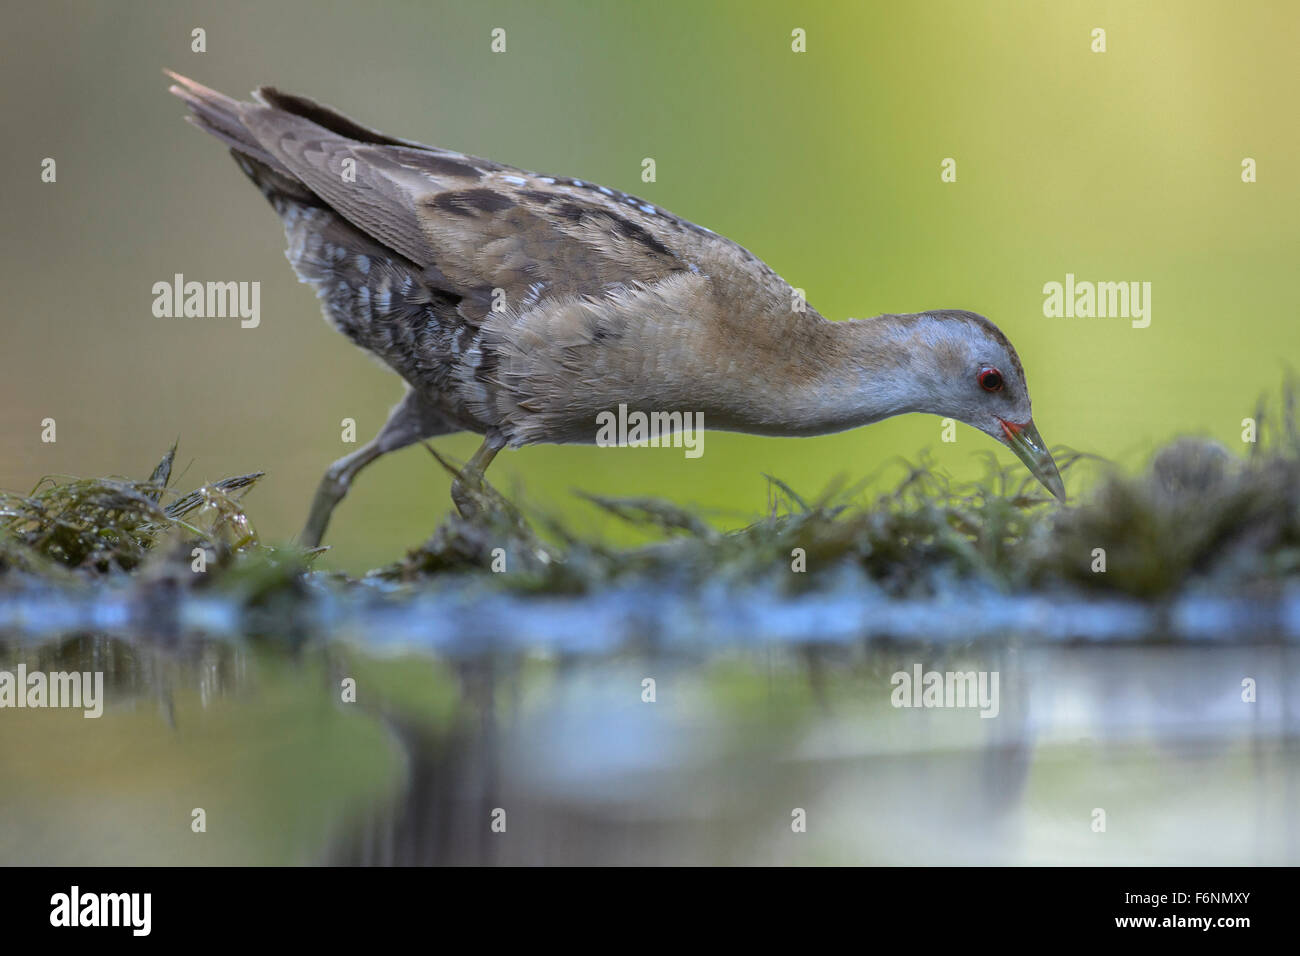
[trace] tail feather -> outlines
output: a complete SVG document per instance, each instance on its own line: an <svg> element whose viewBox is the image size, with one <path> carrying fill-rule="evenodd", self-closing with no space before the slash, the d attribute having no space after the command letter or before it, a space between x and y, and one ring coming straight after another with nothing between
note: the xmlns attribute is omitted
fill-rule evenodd
<svg viewBox="0 0 1300 956"><path fill-rule="evenodd" d="M366 144L411 147L421 149L428 149L423 144L390 136L364 126L334 109L299 95L285 93L269 86L261 86L252 93L258 103L307 120L337 135Z"/></svg>
<svg viewBox="0 0 1300 956"><path fill-rule="evenodd" d="M256 138L243 122L242 110L254 104L245 104L188 78L164 69L165 74L175 81L168 90L184 101L190 110L187 121L229 145L239 166L259 188L279 213L285 214L285 199L312 205L322 205L321 201L271 153L262 147Z"/></svg>
<svg viewBox="0 0 1300 956"><path fill-rule="evenodd" d="M175 81L168 90L184 101L190 110L188 121L225 142L234 149L272 167L279 167L282 172L288 173L269 152L264 149L244 124L241 115L241 104L230 97L171 71L163 71Z"/></svg>
<svg viewBox="0 0 1300 956"><path fill-rule="evenodd" d="M456 387L451 378L461 355L478 349L480 323L466 318L472 310L462 305L466 295L439 276L436 266L423 267L383 239L350 220L260 143L258 129L270 144L288 129L299 135L317 135L304 122L316 125L325 141L341 137L362 144L429 149L415 143L384 136L310 100L263 87L253 93L253 102L241 102L169 71L172 92L187 104L190 122L229 145L236 162L279 214L287 238L286 256L301 281L315 289L326 319L356 344L372 353L416 388L434 395ZM448 159L444 163L463 171L465 167Z"/></svg>

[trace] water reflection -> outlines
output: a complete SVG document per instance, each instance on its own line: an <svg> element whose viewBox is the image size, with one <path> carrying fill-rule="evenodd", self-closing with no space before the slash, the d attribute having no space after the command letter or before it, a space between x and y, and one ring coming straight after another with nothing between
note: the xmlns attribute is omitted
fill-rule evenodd
<svg viewBox="0 0 1300 956"><path fill-rule="evenodd" d="M1024 646L950 652L920 646L824 655L821 693L812 692L808 662L738 657L720 669L668 661L624 660L567 669L531 708L482 708L450 737L405 731L411 778L400 802L369 813L327 859L341 863L678 863L1293 863L1300 858L1300 751L1297 746L1295 654L1289 648L1056 648ZM984 721L970 711L895 709L889 705L889 674L918 662L940 670L994 669L1002 675L1002 712ZM655 675L659 698L650 705L639 696L645 675ZM506 813L506 832L492 833L489 823L498 808ZM1254 704L1241 700L1246 677L1259 684ZM807 832L791 831L796 809L806 811ZM1093 830L1098 810L1105 813L1105 831Z"/></svg>
<svg viewBox="0 0 1300 956"><path fill-rule="evenodd" d="M104 672L109 704L99 721L32 711L1 710L0 862L296 862L343 864L741 863L1295 863L1300 860L1300 683L1294 646L1287 643L1072 644L1018 636L998 644L868 640L824 646L713 649L692 654L644 645L606 654L503 652L449 659L421 653L378 656L364 634L347 641L289 645L270 635L149 642L88 634L41 644L0 643L0 670L95 670ZM977 708L894 707L896 676L921 672L998 674L997 717L982 719ZM205 843L188 829L189 810L204 804L214 828ZM343 703L339 688L355 680L356 703ZM96 751L117 756L112 767L95 763Z"/></svg>

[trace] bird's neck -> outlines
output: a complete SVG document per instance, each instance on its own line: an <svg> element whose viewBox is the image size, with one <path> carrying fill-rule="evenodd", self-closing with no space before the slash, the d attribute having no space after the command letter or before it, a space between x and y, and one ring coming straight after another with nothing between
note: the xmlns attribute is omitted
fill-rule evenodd
<svg viewBox="0 0 1300 956"><path fill-rule="evenodd" d="M907 412L928 410L935 387L922 356L914 354L922 345L916 341L914 326L894 316L832 322L813 314L796 321L788 334L789 359L783 363L788 373L774 378L750 411L754 419L746 423L746 430L779 435L817 435L851 429Z"/></svg>

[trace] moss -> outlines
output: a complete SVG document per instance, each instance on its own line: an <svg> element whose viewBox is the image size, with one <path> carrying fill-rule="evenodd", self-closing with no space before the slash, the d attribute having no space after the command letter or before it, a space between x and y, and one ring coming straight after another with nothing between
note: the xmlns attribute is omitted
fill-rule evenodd
<svg viewBox="0 0 1300 956"><path fill-rule="evenodd" d="M834 486L812 499L769 476L771 510L747 527L722 532L704 515L658 499L585 496L591 505L660 537L639 549L618 549L541 515L529 520L487 483L469 492L472 518L451 516L426 543L371 577L416 587L438 580L534 594L588 594L631 581L683 592L707 586L762 584L787 594L828 587L850 571L892 596L936 595L954 581L973 580L1001 590L1068 590L1162 598L1192 586L1269 587L1300 573L1300 437L1297 433L1294 382L1286 382L1277 412L1259 408L1260 440L1244 459L1205 439L1179 439L1159 451L1145 470L1128 476L1080 453L1057 454L1062 469L1077 487L1080 470L1101 469L1091 492L1070 506L1058 506L1018 467L989 469L982 481L952 485L922 457L890 492L869 497L862 486ZM146 480L96 479L45 480L29 495L0 494L0 574L13 569L43 576L131 574L166 578L179 587L222 587L246 606L274 608L307 597L311 552L272 549L261 544L241 501L261 473L231 477L179 496L169 488L174 446ZM208 551L208 575L189 572L194 547ZM1097 571L1098 548L1105 553L1105 573Z"/></svg>
<svg viewBox="0 0 1300 956"><path fill-rule="evenodd" d="M57 480L45 477L28 496L0 491L0 572L12 568L50 575L57 567L90 574L136 571L149 555L168 545L185 552L187 564L192 547L204 547L218 567L229 565L235 555L258 545L256 533L239 501L261 476L261 472L227 478L179 496L168 487L177 448L173 444L146 480L109 478Z"/></svg>
<svg viewBox="0 0 1300 956"><path fill-rule="evenodd" d="M1037 549L1041 561L1025 575L1029 583L1042 586L1061 581L1093 590L1116 591L1142 597L1161 597L1195 582L1233 587L1268 584L1300 573L1300 456L1292 423L1286 450L1255 455L1245 461L1232 458L1222 446L1205 440L1183 439L1159 451L1147 472L1135 478L1109 473L1083 507L1064 509L1050 521L1049 531ZM1105 574L1093 571L1095 549L1105 551Z"/></svg>
<svg viewBox="0 0 1300 956"><path fill-rule="evenodd" d="M1001 470L991 463L982 481L951 484L922 457L890 492L866 499L861 487L832 488L811 500L769 476L771 512L748 526L731 532L718 531L704 516L659 499L585 496L594 506L665 539L638 549L618 550L576 535L555 521L539 521L552 545L537 536L510 505L507 515L468 522L454 517L403 561L374 573L389 579L412 582L449 574L481 575L503 589L584 594L628 579L690 589L708 583L763 583L787 593L817 589L846 568L856 568L888 595L933 596L954 580L975 580L1003 590L1082 590L1160 599L1197 584L1231 588L1273 585L1300 572L1300 438L1297 434L1294 382L1286 382L1277 414L1262 405L1255 415L1261 433L1244 460L1208 439L1183 438L1159 450L1145 470L1128 476L1092 456L1064 450L1057 455L1063 474L1100 469L1091 491L1069 507L1056 505L1017 464ZM497 547L506 555L511 574L485 575ZM790 573L798 559L807 573Z"/></svg>

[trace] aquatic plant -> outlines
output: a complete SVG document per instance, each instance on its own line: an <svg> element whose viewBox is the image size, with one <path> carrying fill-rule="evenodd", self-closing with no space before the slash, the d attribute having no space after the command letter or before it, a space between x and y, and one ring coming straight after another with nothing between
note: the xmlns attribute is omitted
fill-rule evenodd
<svg viewBox="0 0 1300 956"><path fill-rule="evenodd" d="M171 446L147 479L108 478L80 479L43 478L29 495L0 491L0 573L12 567L36 573L54 573L55 567L95 573L128 572L138 569L148 554L166 541L206 549L205 563L227 566L234 555L257 545L259 539L239 500L264 473L258 472L226 478L179 496L169 488L177 446Z"/></svg>
<svg viewBox="0 0 1300 956"><path fill-rule="evenodd" d="M952 582L973 582L1004 591L1068 591L1159 599L1197 585L1226 590L1273 587L1300 574L1300 447L1293 381L1285 383L1277 412L1262 403L1256 415L1260 440L1241 458L1209 439L1181 438L1159 450L1144 470L1129 475L1091 456L1061 451L1062 472L1090 471L1091 488L1074 503L1059 507L1028 478L991 464L982 481L951 483L922 456L888 492L871 494L864 485L832 487L810 498L769 476L768 513L738 530L720 530L713 517L660 499L584 496L591 505L649 532L658 539L637 548L618 548L540 513L528 517L487 483L474 491L473 519L451 515L427 542L369 578L418 588L430 582L464 581L523 594L585 594L632 581L679 592L710 586L761 584L788 595L836 586L847 572L894 597L939 595ZM221 586L256 604L280 593L299 595L315 549L269 548L260 542L241 500L262 473L226 478L181 495L169 489L175 446L146 479L44 479L30 495L0 494L0 577L9 569L49 575L151 574L168 576L183 586ZM196 548L204 548L210 575L182 574ZM434 453L439 463L454 473L456 467Z"/></svg>

